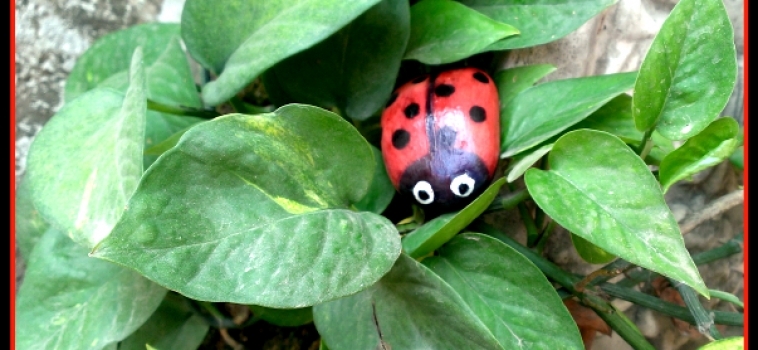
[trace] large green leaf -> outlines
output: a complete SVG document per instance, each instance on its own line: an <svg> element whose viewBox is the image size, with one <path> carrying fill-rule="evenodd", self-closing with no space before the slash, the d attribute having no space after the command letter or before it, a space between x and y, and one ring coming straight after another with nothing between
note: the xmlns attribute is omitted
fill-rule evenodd
<svg viewBox="0 0 758 350"><path fill-rule="evenodd" d="M585 119L573 126L572 129L576 130L585 128L608 132L618 137L628 144L638 146L644 137L644 133L636 129L632 112L632 97L627 94L621 94L614 98L608 102Z"/></svg>
<svg viewBox="0 0 758 350"><path fill-rule="evenodd" d="M132 54L137 47L141 47L143 51L143 57L145 66L151 65L163 55L167 46L173 38L178 37L180 33L180 28L179 24L157 23L149 23L134 26L105 35L92 44L85 53L80 56L65 83L65 101L70 102L76 97L95 87L115 74L129 70ZM126 78L128 73L122 73Z"/></svg>
<svg viewBox="0 0 758 350"><path fill-rule="evenodd" d="M232 97L264 71L282 60L314 45L340 29L381 0L334 1L330 0L301 0L296 2L279 0L263 1L225 0L221 1L187 0L182 13L181 32L189 53L202 65L219 75L217 79L205 85L202 94L203 100L210 105L217 105Z"/></svg>
<svg viewBox="0 0 758 350"><path fill-rule="evenodd" d="M501 110L501 158L507 158L535 146L584 119L612 99L633 86L636 73L632 72L561 80L544 83L530 88L519 94Z"/></svg>
<svg viewBox="0 0 758 350"><path fill-rule="evenodd" d="M578 130L570 132L558 139L548 157L550 170L529 169L525 175L525 182L532 197L542 210L563 227L608 252L640 266L681 281L707 297L708 292L684 244L678 225L664 199L660 186L646 165L623 141L608 133L589 130Z"/></svg>
<svg viewBox="0 0 758 350"><path fill-rule="evenodd" d="M403 253L398 259L391 271L372 287L357 294L314 306L314 321L317 329L331 350L382 349L503 349L489 331L476 317L458 294L438 276L427 268Z"/></svg>
<svg viewBox="0 0 758 350"><path fill-rule="evenodd" d="M125 96L110 89L94 89L65 105L42 129L31 146L28 158L27 177L35 206L50 223L63 230L78 243L91 247L108 235L123 211L127 201L135 189L143 171L143 149L146 107L145 90L145 79L141 49L137 48L134 52L131 69L130 85Z"/></svg>
<svg viewBox="0 0 758 350"><path fill-rule="evenodd" d="M33 248L37 242L50 226L43 218L34 206L28 181L22 180L18 185L16 190L14 214L15 232L15 238L21 253L24 258L28 259Z"/></svg>
<svg viewBox="0 0 758 350"><path fill-rule="evenodd" d="M520 29L521 35L505 39L492 44L488 50L505 50L529 47L544 44L561 38L572 32L590 19L617 2L617 0L458 0L464 4L498 21L510 24Z"/></svg>
<svg viewBox="0 0 758 350"><path fill-rule="evenodd" d="M450 0L423 0L411 6L411 31L407 49L405 53L405 59L414 59L426 64L441 64L454 62L484 51L487 46L503 38L519 34L518 29L491 19L457 2Z"/></svg>
<svg viewBox="0 0 758 350"><path fill-rule="evenodd" d="M537 64L510 68L498 71L494 77L495 82L498 89L500 106L502 110L515 96L534 85L538 81L558 69L554 66L549 64Z"/></svg>
<svg viewBox="0 0 758 350"><path fill-rule="evenodd" d="M483 213L496 197L500 189L506 182L506 178L501 178L494 182L477 198L464 208L457 212L444 214L436 218L431 220L407 235L403 237L402 242L403 251L413 258L419 258L428 255L451 239Z"/></svg>
<svg viewBox="0 0 758 350"><path fill-rule="evenodd" d="M653 41L640 69L640 73L634 88L633 111L637 128L644 131L654 127L664 136L673 140L683 140L697 134L718 117L728 101L736 81L737 67L733 30L722 0L682 0L676 4Z"/></svg>
<svg viewBox="0 0 758 350"><path fill-rule="evenodd" d="M336 33L316 45L277 64L265 74L265 80L269 86L275 78L278 85L291 100L287 101L277 101L276 95L270 95L277 105L293 102L313 104L328 108L336 107L348 117L359 120L365 120L382 107L393 88L410 33L410 14L407 0L383 0Z"/></svg>
<svg viewBox="0 0 758 350"><path fill-rule="evenodd" d="M157 349L186 350L195 350L199 348L209 329L209 325L199 316L194 313L185 303L182 297L174 294L168 294L153 315L138 329L119 344L118 350L145 350L148 344Z"/></svg>
<svg viewBox="0 0 758 350"><path fill-rule="evenodd" d="M381 214L391 202L396 192L388 176L381 152L378 148L371 146L376 164L372 180L369 188L364 197L354 205L360 210L372 212L377 214Z"/></svg>
<svg viewBox="0 0 758 350"><path fill-rule="evenodd" d="M34 248L29 259L23 283L19 289L16 301L16 318L15 329L17 349L100 349L125 338L143 324L158 307L167 291L133 271L114 264L87 256L88 250L74 243L62 233L50 228Z"/></svg>
<svg viewBox="0 0 758 350"><path fill-rule="evenodd" d="M346 210L364 197L374 172L375 161L370 146L348 122L331 112L307 105L287 105L272 113L253 115L232 114L199 124L185 133L177 145L162 156L145 174L137 191L128 204L128 210L111 235L96 248L93 254L134 268L155 281L194 299L252 304L278 308L299 308L357 292L370 286L390 269L401 250L398 232L388 219L372 213Z"/></svg>
<svg viewBox="0 0 758 350"><path fill-rule="evenodd" d="M553 287L542 272L521 254L494 238L477 233L465 233L456 237L441 248L436 256L425 259L423 263L453 287L475 314L495 336L504 349L551 349L583 348L582 339L576 324Z"/></svg>
<svg viewBox="0 0 758 350"><path fill-rule="evenodd" d="M731 337L715 340L697 349L699 350L740 350L744 349L746 342L744 336L735 336Z"/></svg>
<svg viewBox="0 0 758 350"><path fill-rule="evenodd" d="M738 138L739 124L732 118L727 117L715 120L703 131L689 139L681 146L667 155L661 162L659 169L659 179L665 193L673 184L698 172L716 165L729 158L736 148L740 146L740 142Z"/></svg>

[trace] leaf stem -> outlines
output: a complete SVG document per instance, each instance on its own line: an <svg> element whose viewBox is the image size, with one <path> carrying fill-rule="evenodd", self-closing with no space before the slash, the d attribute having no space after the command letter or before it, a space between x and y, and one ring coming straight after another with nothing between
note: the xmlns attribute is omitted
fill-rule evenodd
<svg viewBox="0 0 758 350"><path fill-rule="evenodd" d="M487 213L502 210L507 210L511 209L515 207L520 203L531 197L527 189L519 189L521 190L514 191L505 195L500 195L496 197L486 210L485 213Z"/></svg>
<svg viewBox="0 0 758 350"><path fill-rule="evenodd" d="M191 116L203 118L208 119L212 119L219 116L219 114L213 111L204 110L186 107L181 107L171 106L159 103L155 101L147 99L147 108L153 111L175 115L184 116Z"/></svg>
<svg viewBox="0 0 758 350"><path fill-rule="evenodd" d="M670 283L678 290L688 309L694 318L699 332L715 340L721 339L722 337L718 330L715 328L715 324L709 315L708 311L704 308L698 297L697 293L690 287L679 281L669 278Z"/></svg>
<svg viewBox="0 0 758 350"><path fill-rule="evenodd" d="M644 160L647 156L651 150L653 145L652 138L652 134L655 128L655 125L645 132L640 144L636 151L640 158Z"/></svg>

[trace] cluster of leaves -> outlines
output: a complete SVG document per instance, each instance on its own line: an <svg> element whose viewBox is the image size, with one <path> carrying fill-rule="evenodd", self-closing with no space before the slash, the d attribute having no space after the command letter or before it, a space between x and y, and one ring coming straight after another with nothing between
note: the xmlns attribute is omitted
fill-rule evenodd
<svg viewBox="0 0 758 350"><path fill-rule="evenodd" d="M577 286L580 280L544 260L538 253L545 221L561 225L572 233L576 249L590 263L627 262L683 283L684 291L710 296L663 196L671 185L730 157L741 143L738 124L731 118L718 118L736 82L736 64L732 29L721 0L682 0L673 10L652 45L639 71L536 83L556 68L545 64L499 70L493 73L501 99L502 159L510 160L510 168L466 208L420 223L406 235L385 215L395 192L386 175L375 137L382 108L406 67L428 67L456 63L484 53L536 46L561 38L615 2L611 0L556 1L465 0L397 0L209 1L187 0L180 24L141 24L103 37L79 58L65 85L65 104L37 136L29 154L26 178L18 187L16 236L29 265L17 298L17 348L191 349L198 347L210 326L192 306L223 302L249 305L257 317L288 326L311 322L331 349L416 348L583 348L581 334L561 299L574 294L636 348L650 347L637 329L605 300ZM528 214L523 219L541 232L531 232L526 247L478 220L485 212L514 206L529 198L537 205L543 217L536 224ZM500 188L523 177L526 189L502 198ZM248 87L261 81L268 95L262 103ZM186 54L207 73L196 83ZM223 105L235 111L220 116Z"/></svg>

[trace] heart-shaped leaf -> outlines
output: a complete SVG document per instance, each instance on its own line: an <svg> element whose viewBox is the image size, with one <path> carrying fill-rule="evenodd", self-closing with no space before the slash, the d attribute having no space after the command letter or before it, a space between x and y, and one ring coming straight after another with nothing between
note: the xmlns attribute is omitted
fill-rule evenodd
<svg viewBox="0 0 758 350"><path fill-rule="evenodd" d="M496 338L504 349L516 349L583 348L582 340L575 323L553 287L542 272L527 259L513 249L491 237L477 233L465 233L456 237L443 246L436 256L424 259L423 263L453 287L479 319L483 322Z"/></svg>
<svg viewBox="0 0 758 350"><path fill-rule="evenodd" d="M539 64L537 65L529 65L510 68L498 71L494 77L495 82L498 89L500 104L502 110L515 96L534 85L538 81L558 69L554 66L549 64Z"/></svg>
<svg viewBox="0 0 758 350"><path fill-rule="evenodd" d="M277 64L264 75L264 81L268 87L274 78L284 95L269 95L277 105L294 102L312 104L327 108L336 107L348 117L359 120L367 119L384 105L393 88L410 33L410 12L407 0L384 0L371 8L346 26L322 42ZM279 96L286 96L288 100L278 100Z"/></svg>
<svg viewBox="0 0 758 350"><path fill-rule="evenodd" d="M151 65L165 54L166 48L174 38L178 37L180 33L180 25L171 23L150 23L136 25L128 28L110 33L98 39L78 58L74 67L66 80L65 87L65 99L67 103L85 92L94 88L112 76L118 73L123 74L124 81L128 81L128 73L133 52L137 47L141 47L143 51L143 58L145 67Z"/></svg>
<svg viewBox="0 0 758 350"><path fill-rule="evenodd" d="M705 130L689 139L681 146L667 155L661 162L659 169L659 177L664 193L675 183L698 172L718 164L730 157L734 151L741 143L738 139L739 125L733 118L726 117L715 120Z"/></svg>
<svg viewBox="0 0 758 350"><path fill-rule="evenodd" d="M640 69L640 73L634 88L633 111L637 129L644 131L654 127L664 136L672 140L682 140L696 135L717 118L727 103L735 84L737 76L737 66L732 24L721 0L682 0L676 4L653 41Z"/></svg>
<svg viewBox="0 0 758 350"><path fill-rule="evenodd" d="M487 49L494 50L505 50L530 47L547 43L561 38L572 32L590 19L617 2L617 0L459 0L464 4L498 21L512 25L521 30L520 35L504 39L493 44Z"/></svg>
<svg viewBox="0 0 758 350"><path fill-rule="evenodd" d="M423 0L411 6L411 31L407 49L405 53L405 59L414 59L426 64L431 64L435 65L454 62L484 51L487 46L503 38L519 34L518 29L506 24L493 20L482 14L458 2L450 0Z"/></svg>
<svg viewBox="0 0 758 350"><path fill-rule="evenodd" d="M49 229L34 248L29 258L23 281L16 298L15 349L101 349L125 338L143 324L158 307L167 291L133 271L114 264L87 256L88 250L74 243L60 231Z"/></svg>
<svg viewBox="0 0 758 350"><path fill-rule="evenodd" d="M535 146L584 119L616 96L628 90L633 86L636 73L632 72L561 80L544 83L530 88L519 94L501 110L501 158L507 158Z"/></svg>
<svg viewBox="0 0 758 350"><path fill-rule="evenodd" d="M318 331L331 350L382 349L503 349L490 332L476 317L458 294L438 276L427 268L403 253L398 259L390 272L370 288L357 294L314 306L314 322Z"/></svg>
<svg viewBox="0 0 758 350"><path fill-rule="evenodd" d="M563 227L608 252L635 264L683 282L708 297L707 289L684 244L678 225L664 199L660 186L646 165L623 141L608 133L588 130L576 130L568 133L558 139L548 157L550 170L529 169L525 175L525 182L532 197L542 210ZM576 208L582 209L579 216Z"/></svg>
<svg viewBox="0 0 758 350"><path fill-rule="evenodd" d="M123 217L109 237L96 247L94 255L134 268L153 280L194 299L252 304L278 308L300 308L360 291L371 285L389 270L400 252L399 234L389 220L372 213L347 210L366 195L376 162L369 145L346 120L330 112L307 105L287 105L272 113L253 115L232 114L196 125L184 134L177 145L162 156L145 174Z"/></svg>
<svg viewBox="0 0 758 350"><path fill-rule="evenodd" d="M444 214L426 223L422 226L405 236L402 240L403 251L413 258L419 258L431 253L451 239L483 213L496 197L500 189L506 182L506 178L501 178L494 182L477 198L464 208L457 212Z"/></svg>
<svg viewBox="0 0 758 350"><path fill-rule="evenodd" d="M281 0L263 1L225 0L221 1L187 0L184 6L181 22L181 32L189 53L204 67L219 75L217 79L203 86L202 97L206 104L215 106L229 99L267 69L286 58L306 49L323 40L340 29L381 0L332 1L328 0L302 0L294 2Z"/></svg>
<svg viewBox="0 0 758 350"><path fill-rule="evenodd" d="M157 349L188 350L197 350L202 343L209 329L208 323L190 309L182 298L174 294L168 294L153 315L138 329L118 345L118 350L145 350L146 346L151 346Z"/></svg>
<svg viewBox="0 0 758 350"><path fill-rule="evenodd" d="M146 107L144 70L141 49L137 47L133 56L129 88L125 96L111 89L94 89L65 105L45 126L37 136L29 151L27 175L35 206L50 223L63 230L78 243L91 247L108 235L123 211L127 201L135 189L143 171L143 149Z"/></svg>

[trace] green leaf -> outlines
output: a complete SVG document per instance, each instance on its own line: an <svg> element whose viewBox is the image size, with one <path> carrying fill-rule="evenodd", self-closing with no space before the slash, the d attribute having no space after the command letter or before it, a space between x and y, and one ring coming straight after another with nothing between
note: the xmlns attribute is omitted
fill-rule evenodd
<svg viewBox="0 0 758 350"><path fill-rule="evenodd" d="M530 88L513 98L510 103L501 110L501 158L507 158L535 146L577 123L585 118L614 98L628 90L633 86L636 73L632 72L561 80L544 83Z"/></svg>
<svg viewBox="0 0 758 350"><path fill-rule="evenodd" d="M634 88L633 111L637 129L644 131L654 127L664 136L672 140L683 140L697 134L719 116L729 99L737 78L737 66L733 30L722 0L682 0L676 4L653 41L640 69L640 73Z"/></svg>
<svg viewBox="0 0 758 350"><path fill-rule="evenodd" d="M183 297L169 293L152 316L138 329L119 344L118 350L145 350L148 345L158 349L187 350L197 350L202 343L209 329L208 324L199 316L194 314L192 310L185 304Z"/></svg>
<svg viewBox="0 0 758 350"><path fill-rule="evenodd" d="M498 71L495 75L494 78L499 94L500 108L503 109L515 96L534 85L538 81L558 69L554 66L549 64L537 64L510 68Z"/></svg>
<svg viewBox="0 0 758 350"><path fill-rule="evenodd" d="M404 59L416 59L422 63L435 65L454 62L484 51L491 44L503 38L519 34L519 30L509 25L493 20L466 6L451 0L423 0L411 6L411 30L410 37Z"/></svg>
<svg viewBox="0 0 758 350"><path fill-rule="evenodd" d="M591 129L610 133L618 137L628 144L638 146L643 138L645 134L636 129L632 112L632 97L627 94L621 94L614 98L608 102L585 119L575 125L570 129Z"/></svg>
<svg viewBox="0 0 758 350"><path fill-rule="evenodd" d="M453 239L440 249L438 255L424 260L423 263L454 288L474 313L494 335L504 349L524 348L539 349L550 349L583 348L582 339L576 324L552 285L538 268L521 254L494 238L477 233L464 233Z"/></svg>
<svg viewBox="0 0 758 350"><path fill-rule="evenodd" d="M248 115L232 114L199 124L187 131L176 146L161 156L145 174L137 191L128 204L129 209L109 237L96 247L94 255L134 268L153 280L193 299L251 304L277 308L300 308L360 291L371 285L390 269L401 250L398 233L390 221L373 213L346 210L364 197L374 170L375 162L370 146L348 122L331 112L307 105L287 105L269 114Z"/></svg>
<svg viewBox="0 0 758 350"><path fill-rule="evenodd" d="M61 232L50 228L42 237L30 255L23 283L19 289L16 301L15 346L19 349L100 349L114 342L122 340L143 324L157 308L167 291L131 270L105 261L86 256L89 250L74 243Z"/></svg>
<svg viewBox="0 0 758 350"><path fill-rule="evenodd" d="M201 118L188 116L179 116L151 111L147 111L146 120L144 160L143 166L145 170L156 161L159 156L176 144L183 133L193 126L206 120Z"/></svg>
<svg viewBox="0 0 758 350"><path fill-rule="evenodd" d="M115 74L128 71L134 50L138 47L142 47L144 66L150 66L164 54L166 48L173 39L179 35L180 28L178 24L159 23L149 23L137 25L105 35L96 41L78 58L74 67L66 80L64 95L67 103L86 92L96 87L101 83ZM128 73L122 73L126 79Z"/></svg>
<svg viewBox="0 0 758 350"><path fill-rule="evenodd" d="M34 206L31 192L27 181L22 179L16 188L15 205L15 221L15 238L21 253L24 258L28 259L34 246L50 226L43 218Z"/></svg>
<svg viewBox="0 0 758 350"><path fill-rule="evenodd" d="M505 39L490 45L489 50L507 50L541 45L561 38L574 31L590 19L617 2L617 0L459 0L464 4L498 21L510 24L520 29L521 35Z"/></svg>
<svg viewBox="0 0 758 350"><path fill-rule="evenodd" d="M745 340L743 336L735 336L721 339L713 341L700 347L699 350L740 350L744 349L745 345Z"/></svg>
<svg viewBox="0 0 758 350"><path fill-rule="evenodd" d="M579 256L585 261L592 264L606 264L617 258L616 256L606 251L594 244L577 235L572 233L571 236L572 242Z"/></svg>
<svg viewBox="0 0 758 350"><path fill-rule="evenodd" d="M718 164L729 158L740 144L738 139L739 125L733 118L727 117L715 120L703 131L689 139L681 146L667 155L662 161L659 168L659 177L664 193L675 183L708 168Z"/></svg>
<svg viewBox="0 0 758 350"><path fill-rule="evenodd" d="M739 170L742 171L744 168L744 155L745 151L743 146L738 146L730 156L729 159L730 163Z"/></svg>
<svg viewBox="0 0 758 350"><path fill-rule="evenodd" d="M406 255L401 254L391 271L370 288L357 294L314 306L314 322L319 333L332 350L376 349L382 341L385 349L503 349L489 331L476 317L458 294L438 276L427 268Z"/></svg>
<svg viewBox="0 0 758 350"><path fill-rule="evenodd" d="M254 317L262 319L271 324L282 327L295 327L311 323L313 320L313 315L311 307L293 309L277 309L254 305L249 305Z"/></svg>
<svg viewBox="0 0 758 350"><path fill-rule="evenodd" d="M354 205L360 210L372 212L377 214L381 214L391 202L396 192L388 175L383 160L381 152L378 148L371 146L374 155L374 159L376 164L372 180L368 190L364 197Z"/></svg>
<svg viewBox="0 0 758 350"><path fill-rule="evenodd" d="M48 122L35 139L29 151L27 175L35 206L50 223L63 230L79 244L91 247L108 235L123 211L127 201L135 189L142 173L146 105L145 92L145 80L141 48L134 51L131 71L130 84L125 96L110 89L94 89L67 104Z"/></svg>
<svg viewBox="0 0 758 350"><path fill-rule="evenodd" d="M508 171L507 180L510 184L525 173L527 169L528 169L538 161L546 154L550 152L554 144L550 143L540 147L533 151L527 154L522 157L514 157L514 162L509 166Z"/></svg>
<svg viewBox="0 0 758 350"><path fill-rule="evenodd" d="M182 13L181 32L189 53L202 65L216 74L220 73L216 80L210 82L203 87L202 96L206 104L216 106L232 97L264 71L284 59L308 48L330 36L381 0L332 1L328 0L304 0L293 2L280 0L262 1L226 0L221 1L187 0Z"/></svg>
<svg viewBox="0 0 758 350"><path fill-rule="evenodd" d="M365 120L384 105L393 88L410 33L410 12L407 0L384 0L364 13L349 24L322 42L277 64L265 74L265 80L270 86L272 78L291 100L277 101L277 95L270 95L275 104L280 105L291 102L312 104L328 108L336 107L348 117L359 120Z"/></svg>
<svg viewBox="0 0 758 350"><path fill-rule="evenodd" d="M501 178L494 182L477 198L460 211L444 214L430 221L403 237L402 242L403 251L413 258L419 258L428 255L451 239L483 213L494 199L497 195L500 189L506 182L505 178Z"/></svg>
<svg viewBox="0 0 758 350"><path fill-rule="evenodd" d="M675 149L673 141L664 137L657 131L653 131L651 138L653 142L653 147L648 155L645 159L645 163L658 166L663 159L670 153Z"/></svg>
<svg viewBox="0 0 758 350"><path fill-rule="evenodd" d="M548 158L550 170L529 169L525 175L525 182L532 197L542 210L563 227L606 251L632 263L674 279L682 281L707 297L708 292L684 244L678 225L664 199L660 186L646 165L624 142L609 133L587 130L578 130L566 134L556 142ZM576 214L581 209L581 215Z"/></svg>

